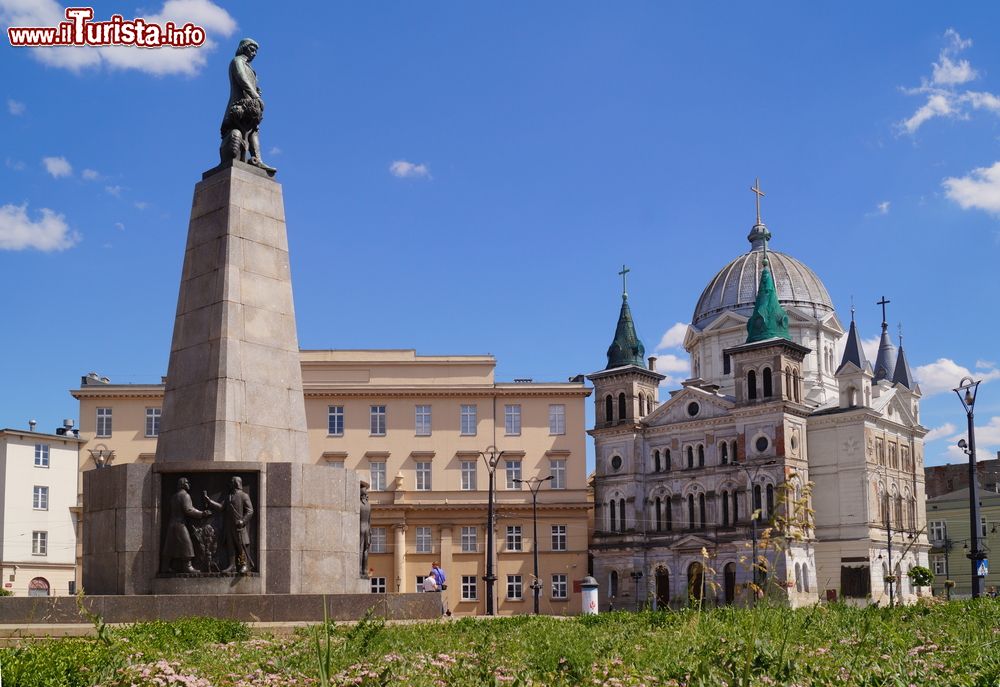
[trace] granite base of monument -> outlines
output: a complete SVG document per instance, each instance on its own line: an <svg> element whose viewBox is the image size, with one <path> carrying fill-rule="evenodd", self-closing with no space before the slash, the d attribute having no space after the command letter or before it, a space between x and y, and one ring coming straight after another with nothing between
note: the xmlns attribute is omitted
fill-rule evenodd
<svg viewBox="0 0 1000 687"><path fill-rule="evenodd" d="M177 461L169 463L127 464L88 471L83 474L83 588L87 594L103 595L240 594L347 594L368 592L369 581L359 576L358 524L360 479L354 471L301 463L273 463ZM174 573L163 557L167 511L165 497L182 475L190 480L193 500L199 502L202 487L211 488L227 475L251 476L255 512L249 528L251 565L247 574L226 573L222 556L215 557L216 567L200 562L200 547L195 545L197 573Z"/></svg>

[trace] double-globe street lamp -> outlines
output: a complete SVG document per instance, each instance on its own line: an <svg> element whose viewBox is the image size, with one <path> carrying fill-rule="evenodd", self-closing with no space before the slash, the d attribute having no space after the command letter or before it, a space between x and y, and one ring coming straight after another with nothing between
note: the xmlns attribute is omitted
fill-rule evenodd
<svg viewBox="0 0 1000 687"><path fill-rule="evenodd" d="M757 526L757 522L762 506L755 497L753 489L754 484L761 469L766 466L776 465L776 460L769 460L755 466L752 474L747 466L741 463L733 463L746 473L749 483L748 491L750 507L752 549L752 560L753 582L758 589L761 587L759 580L759 572ZM758 590L754 589L754 598L756 602Z"/></svg>
<svg viewBox="0 0 1000 687"><path fill-rule="evenodd" d="M539 545L537 525L537 494L542 484L553 479L552 474L544 478L535 477L527 479L521 479L517 478L513 481L518 484L528 484L532 494L533 530L533 551L534 579L531 585L533 592L533 611L537 616L540 612L540 591L542 587L539 576L539 566L538 557Z"/></svg>
<svg viewBox="0 0 1000 687"><path fill-rule="evenodd" d="M967 415L968 429L968 443L963 439L958 442L958 446L968 455L968 468L970 524L970 550L967 555L971 562L971 592L973 598L978 598L983 594L984 578L979 576L980 562L986 559L986 553L980 549L979 538L980 518L974 425L974 407L980 381L975 381L970 377L963 377L960 381L959 387L954 390L962 403Z"/></svg>
<svg viewBox="0 0 1000 687"><path fill-rule="evenodd" d="M490 616L495 615L494 598L494 585L497 578L494 571L494 555L495 551L494 534L495 508L495 475L496 469L505 452L497 450L495 446L491 445L479 453L485 461L489 473L488 494L486 574L482 579L486 582L486 614Z"/></svg>

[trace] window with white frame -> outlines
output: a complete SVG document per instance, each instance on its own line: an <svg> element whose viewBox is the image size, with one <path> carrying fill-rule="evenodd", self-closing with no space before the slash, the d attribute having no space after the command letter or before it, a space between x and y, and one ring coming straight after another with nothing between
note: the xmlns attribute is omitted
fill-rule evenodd
<svg viewBox="0 0 1000 687"><path fill-rule="evenodd" d="M374 436L384 436L386 433L386 405L372 405L370 408L370 434Z"/></svg>
<svg viewBox="0 0 1000 687"><path fill-rule="evenodd" d="M96 436L102 438L111 437L112 433L112 408L96 408Z"/></svg>
<svg viewBox="0 0 1000 687"><path fill-rule="evenodd" d="M330 405L328 408L328 435L333 436L342 436L344 433L344 406L336 405Z"/></svg>
<svg viewBox="0 0 1000 687"><path fill-rule="evenodd" d="M48 535L47 531L32 531L32 555L43 556L47 555L47 539Z"/></svg>
<svg viewBox="0 0 1000 687"><path fill-rule="evenodd" d="M938 554L934 554L931 557L932 572L937 576L945 576L947 573L945 556Z"/></svg>
<svg viewBox="0 0 1000 687"><path fill-rule="evenodd" d="M32 502L34 510L48 510L49 494L49 486L37 486L33 486L33 497Z"/></svg>
<svg viewBox="0 0 1000 687"><path fill-rule="evenodd" d="M522 479L522 461L519 459L509 459L505 461L506 489L510 490L521 489L521 483L516 481Z"/></svg>
<svg viewBox="0 0 1000 687"><path fill-rule="evenodd" d="M505 404L505 434L509 436L516 436L521 434L521 404Z"/></svg>
<svg viewBox="0 0 1000 687"><path fill-rule="evenodd" d="M462 435L467 436L475 436L477 433L477 405L473 404L463 404L461 407L461 425L460 430Z"/></svg>
<svg viewBox="0 0 1000 687"><path fill-rule="evenodd" d="M345 467L345 459L332 459L328 461L328 465L333 468L344 469Z"/></svg>
<svg viewBox="0 0 1000 687"><path fill-rule="evenodd" d="M552 599L568 599L568 578L567 574L553 574L551 579L552 583Z"/></svg>
<svg viewBox="0 0 1000 687"><path fill-rule="evenodd" d="M422 575L418 575L416 578L416 590L421 593L425 591L423 586L423 582L426 576Z"/></svg>
<svg viewBox="0 0 1000 687"><path fill-rule="evenodd" d="M386 488L386 480L387 470L385 461L370 461L370 489L373 491L384 491Z"/></svg>
<svg viewBox="0 0 1000 687"><path fill-rule="evenodd" d="M431 462L420 461L415 463L416 477L416 490L421 491L430 491L432 487L431 474Z"/></svg>
<svg viewBox="0 0 1000 687"><path fill-rule="evenodd" d="M370 553L385 553L387 549L387 531L385 527L372 527L370 530L371 539L370 546Z"/></svg>
<svg viewBox="0 0 1000 687"><path fill-rule="evenodd" d="M947 526L945 521L931 521L928 526L929 533L931 541L944 541L947 537Z"/></svg>
<svg viewBox="0 0 1000 687"><path fill-rule="evenodd" d="M508 525L506 528L506 551L523 551L522 532L522 525Z"/></svg>
<svg viewBox="0 0 1000 687"><path fill-rule="evenodd" d="M474 460L461 462L461 490L472 491L477 490L477 462Z"/></svg>
<svg viewBox="0 0 1000 687"><path fill-rule="evenodd" d="M462 526L460 538L461 551L464 553L473 553L477 552L478 544L478 528L475 526Z"/></svg>
<svg viewBox="0 0 1000 687"><path fill-rule="evenodd" d="M415 434L418 436L431 436L431 405L415 405Z"/></svg>
<svg viewBox="0 0 1000 687"><path fill-rule="evenodd" d="M523 590L522 575L507 575L507 591L506 598L509 600L522 600L523 596Z"/></svg>
<svg viewBox="0 0 1000 687"><path fill-rule="evenodd" d="M50 447L46 444L36 444L34 447L34 467L48 468L50 464Z"/></svg>
<svg viewBox="0 0 1000 687"><path fill-rule="evenodd" d="M565 524L551 525L551 542L553 551L563 551L567 550L567 527Z"/></svg>
<svg viewBox="0 0 1000 687"><path fill-rule="evenodd" d="M551 489L566 489L566 460L562 459L550 459L549 464L549 472L552 477L549 484Z"/></svg>
<svg viewBox="0 0 1000 687"><path fill-rule="evenodd" d="M370 591L374 594L383 594L387 593L386 577L370 577Z"/></svg>
<svg viewBox="0 0 1000 687"><path fill-rule="evenodd" d="M149 407L145 409L145 437L157 437L160 432L160 423L162 412L161 408L155 407Z"/></svg>
<svg viewBox="0 0 1000 687"><path fill-rule="evenodd" d="M432 542L432 528L428 526L418 526L416 529L416 553L433 553Z"/></svg>
<svg viewBox="0 0 1000 687"><path fill-rule="evenodd" d="M551 404L549 407L549 427L550 435L564 435L566 432L565 417L565 405L561 404Z"/></svg>
<svg viewBox="0 0 1000 687"><path fill-rule="evenodd" d="M474 575L463 575L461 578L461 601L476 601L478 598L477 577Z"/></svg>

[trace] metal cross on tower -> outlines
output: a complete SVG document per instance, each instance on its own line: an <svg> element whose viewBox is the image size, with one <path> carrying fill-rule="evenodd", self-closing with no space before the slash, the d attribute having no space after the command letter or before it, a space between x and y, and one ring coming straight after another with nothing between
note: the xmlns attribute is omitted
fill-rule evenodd
<svg viewBox="0 0 1000 687"><path fill-rule="evenodd" d="M886 304L890 303L891 301L882 296L880 301L876 302L877 305L881 305L883 314L882 323L883 327L887 327L886 311L886 307L885 309Z"/></svg>
<svg viewBox="0 0 1000 687"><path fill-rule="evenodd" d="M756 224L761 225L760 201L761 197L765 196L765 193L760 189L759 178L756 178L754 187L753 185L750 190L755 193L756 197L755 199L756 205Z"/></svg>
<svg viewBox="0 0 1000 687"><path fill-rule="evenodd" d="M627 275L630 271L623 263L622 270L618 274L622 277L623 281L623 297L627 297L627 287L626 283Z"/></svg>

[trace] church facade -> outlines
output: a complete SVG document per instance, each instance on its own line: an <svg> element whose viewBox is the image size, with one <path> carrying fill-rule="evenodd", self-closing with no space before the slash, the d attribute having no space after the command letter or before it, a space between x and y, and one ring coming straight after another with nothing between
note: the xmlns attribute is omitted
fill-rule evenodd
<svg viewBox="0 0 1000 687"><path fill-rule="evenodd" d="M680 606L699 599L718 604L744 603L763 594L794 607L834 599L905 602L928 590L914 589L905 573L912 567L927 564L923 472L923 428L918 420L920 391L911 374L901 344L897 352L888 336L883 307L882 340L874 367L866 359L853 315L846 335L823 282L799 260L769 249L770 234L759 218L748 236L750 250L725 266L707 285L697 304L683 345L691 358L691 378L660 401L660 376L637 335L626 292L605 368L589 376L594 385L595 417L595 524L591 547L603 608Z"/></svg>

